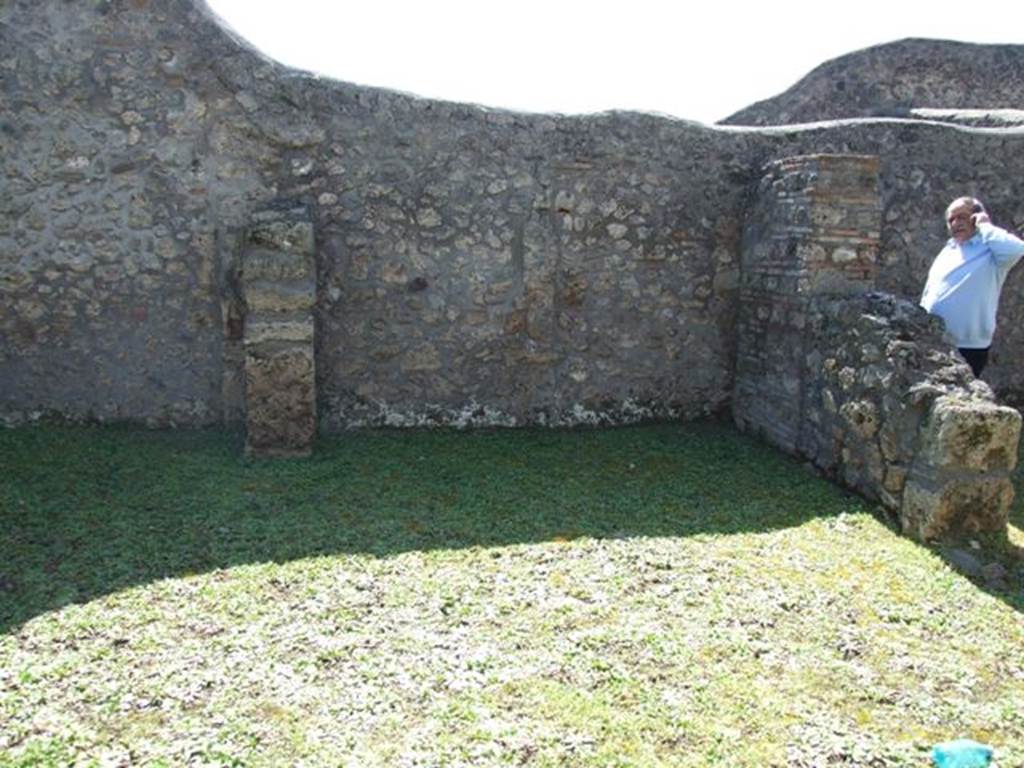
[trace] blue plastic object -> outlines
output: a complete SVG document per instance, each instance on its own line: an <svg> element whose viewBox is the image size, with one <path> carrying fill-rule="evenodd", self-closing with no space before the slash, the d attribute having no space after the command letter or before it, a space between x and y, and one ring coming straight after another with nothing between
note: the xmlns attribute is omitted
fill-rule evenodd
<svg viewBox="0 0 1024 768"><path fill-rule="evenodd" d="M932 751L932 758L936 768L986 768L992 759L994 751L992 747L967 739L959 739L935 745Z"/></svg>

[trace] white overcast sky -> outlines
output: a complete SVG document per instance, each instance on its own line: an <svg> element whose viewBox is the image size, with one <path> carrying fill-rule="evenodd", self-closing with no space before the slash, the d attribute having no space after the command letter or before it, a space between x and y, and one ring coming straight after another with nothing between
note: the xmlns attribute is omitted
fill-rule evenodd
<svg viewBox="0 0 1024 768"><path fill-rule="evenodd" d="M350 82L391 88L425 96L525 111L576 113L620 108L659 112L710 123L789 87L818 64L854 50L907 37L926 37L978 42L1024 43L1024 2L1017 0L911 2L907 0L780 0L744 3L737 0L603 2L599 0L418 0L206 0L212 9L243 37L278 61Z"/></svg>

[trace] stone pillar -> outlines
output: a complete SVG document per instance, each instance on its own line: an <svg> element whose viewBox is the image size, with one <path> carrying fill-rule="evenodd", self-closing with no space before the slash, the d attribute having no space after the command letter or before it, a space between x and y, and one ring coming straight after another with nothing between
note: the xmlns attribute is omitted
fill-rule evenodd
<svg viewBox="0 0 1024 768"><path fill-rule="evenodd" d="M307 208L284 205L257 213L245 239L241 260L241 287L246 309L244 328L246 420L247 428L246 452L253 455L274 456L305 456L311 453L316 430L316 404L313 307L315 302L316 284L313 224Z"/></svg>
<svg viewBox="0 0 1024 768"><path fill-rule="evenodd" d="M733 411L738 426L758 433L790 453L798 449L804 406L804 362L807 351L807 314L812 300L823 295L848 295L868 290L874 283L880 234L881 206L878 184L878 158L873 156L815 155L787 158L771 164L762 179L746 223L741 256L740 302L737 323L737 356Z"/></svg>

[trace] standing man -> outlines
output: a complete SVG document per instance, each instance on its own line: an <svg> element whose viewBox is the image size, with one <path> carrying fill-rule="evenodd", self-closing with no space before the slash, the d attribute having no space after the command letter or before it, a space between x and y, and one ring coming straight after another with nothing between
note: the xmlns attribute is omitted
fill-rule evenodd
<svg viewBox="0 0 1024 768"><path fill-rule="evenodd" d="M980 201L971 197L962 197L953 201L946 210L946 221L951 237L931 265L920 304L927 311L942 318L947 331L977 378L985 367L995 328L999 296L1008 272L1024 255L1024 242L1005 230L992 224Z"/></svg>

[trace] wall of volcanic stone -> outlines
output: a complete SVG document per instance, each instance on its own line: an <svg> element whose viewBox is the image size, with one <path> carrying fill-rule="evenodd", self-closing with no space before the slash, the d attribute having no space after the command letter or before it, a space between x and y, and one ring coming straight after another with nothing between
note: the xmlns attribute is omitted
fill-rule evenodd
<svg viewBox="0 0 1024 768"><path fill-rule="evenodd" d="M1014 492L1012 475L1017 459L1021 417L1017 410L996 404L989 386L972 378L969 367L942 342L941 322L921 312L915 305L886 294L871 292L860 296L815 298L808 314L808 348L812 351L805 356L799 454L806 457L826 474L897 514L904 532L923 540L982 531L1005 531Z"/></svg>
<svg viewBox="0 0 1024 768"><path fill-rule="evenodd" d="M899 517L903 531L923 540L957 533L1005 530L1014 493L1011 474L1016 464L1021 418L1018 410L996 404L989 386L973 378L968 367L943 339L941 321L924 313L916 304L871 289L877 268L881 211L878 190L878 157L851 155L812 155L781 159L768 165L750 207L743 243L733 415L738 426L757 433L789 453L805 457L828 476L881 503Z"/></svg>
<svg viewBox="0 0 1024 768"><path fill-rule="evenodd" d="M310 209L316 244L315 343L319 422L327 430L370 424L492 424L616 422L654 416L693 416L725 408L732 394L740 240L748 199L765 163L774 158L823 152L879 155L883 215L878 279L881 287L911 296L944 238L941 215L948 199L966 191L986 199L997 222L1024 225L1024 176L1015 172L1024 142L1019 129L973 130L916 121L850 121L797 128L716 128L660 116L616 113L579 117L519 114L434 101L317 78L269 62L222 28L200 1L100 0L77 3L43 0L0 5L0 419L14 423L44 414L185 424L241 419L238 292L235 268L253 213L285 199ZM1009 283L991 379L1005 395L1024 391L1021 279Z"/></svg>
<svg viewBox="0 0 1024 768"><path fill-rule="evenodd" d="M222 340L217 232L222 222L240 219L249 202L270 195L272 182L262 174L267 152L250 136L236 92L211 75L201 37L189 41L189 29L202 22L201 14L182 3L14 3L0 5L0 184L0 414L12 422L50 411L73 417L146 419L163 423L206 423L220 418Z"/></svg>

